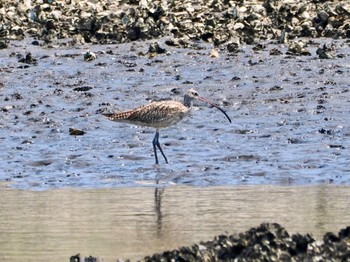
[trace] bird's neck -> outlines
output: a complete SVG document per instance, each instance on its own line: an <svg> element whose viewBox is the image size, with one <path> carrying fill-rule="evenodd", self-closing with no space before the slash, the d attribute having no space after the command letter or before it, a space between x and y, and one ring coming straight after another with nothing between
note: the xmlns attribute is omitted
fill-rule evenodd
<svg viewBox="0 0 350 262"><path fill-rule="evenodd" d="M185 95L184 98L184 106L188 107L189 109L191 107L192 101L192 100L189 96Z"/></svg>

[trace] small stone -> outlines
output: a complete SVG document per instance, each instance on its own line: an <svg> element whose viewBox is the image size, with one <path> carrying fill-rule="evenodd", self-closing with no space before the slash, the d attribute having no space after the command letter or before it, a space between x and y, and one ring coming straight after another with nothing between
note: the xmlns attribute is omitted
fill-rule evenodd
<svg viewBox="0 0 350 262"><path fill-rule="evenodd" d="M81 136L85 134L86 133L85 131L74 128L69 128L69 134L75 136Z"/></svg>
<svg viewBox="0 0 350 262"><path fill-rule="evenodd" d="M210 57L213 58L218 58L220 56L218 50L215 48L213 48L210 53Z"/></svg>
<svg viewBox="0 0 350 262"><path fill-rule="evenodd" d="M91 51L87 51L84 55L84 60L88 62L96 59L96 54Z"/></svg>
<svg viewBox="0 0 350 262"><path fill-rule="evenodd" d="M166 53L166 50L164 48L160 47L160 45L156 42L151 44L150 44L148 52L150 54L161 54Z"/></svg>
<svg viewBox="0 0 350 262"><path fill-rule="evenodd" d="M320 59L332 59L336 57L334 49L330 46L328 46L324 44L321 48L320 46L316 51L317 56L318 55Z"/></svg>

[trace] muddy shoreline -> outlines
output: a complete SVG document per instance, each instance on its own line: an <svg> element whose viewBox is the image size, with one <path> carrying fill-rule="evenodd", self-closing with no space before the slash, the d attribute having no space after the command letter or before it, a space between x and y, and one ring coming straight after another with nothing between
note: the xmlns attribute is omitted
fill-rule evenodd
<svg viewBox="0 0 350 262"><path fill-rule="evenodd" d="M259 1L253 2L211 1L203 3L188 1L182 6L171 2L146 1L128 2L90 1L30 1L12 4L0 1L0 12L3 22L0 26L0 77L0 93L2 116L0 120L0 138L4 148L0 155L3 172L0 180L9 182L15 187L39 190L65 186L104 187L168 184L210 185L331 183L348 184L349 138L350 133L346 118L349 112L349 85L347 81L349 57L349 41L345 39L349 34L347 27L350 7L346 2L321 2ZM100 113L130 109L155 100L168 99L181 100L188 88L195 88L202 95L213 99L228 112L234 123L229 125L215 112L198 103L191 117L161 133L161 139L171 163L155 169L151 163L152 153L150 144L153 130L107 122Z"/></svg>
<svg viewBox="0 0 350 262"><path fill-rule="evenodd" d="M35 189L39 190L66 186L97 187L168 184L183 184L199 186L213 185L266 184L302 184L325 183L348 184L349 132L347 117L349 113L349 85L347 81L349 58L348 41L324 39L299 40L312 55L290 54L288 46L272 43L254 46L244 46L234 55L225 50L218 49L218 57L211 57L212 45L204 42L194 42L192 48L181 48L167 45L165 37L156 43L166 52L158 53L149 51L153 42L139 42L117 45L88 45L72 47L44 47L33 45L32 40L12 42L12 47L1 51L1 89L2 111L0 135L3 146L1 154L3 174L0 179L11 183L14 187ZM161 163L160 168L155 168L151 142L155 130L110 122L101 116L101 112L111 112L130 109L154 100L169 99L182 100L183 93L190 88L195 88L202 95L215 101L227 111L233 122L230 126L220 113L201 104L195 104L191 116L173 127L161 131L161 140L171 164ZM320 59L317 50L327 45L335 57L331 59ZM83 57L90 50L97 55L95 60L85 61ZM280 55L270 55L278 50Z"/></svg>

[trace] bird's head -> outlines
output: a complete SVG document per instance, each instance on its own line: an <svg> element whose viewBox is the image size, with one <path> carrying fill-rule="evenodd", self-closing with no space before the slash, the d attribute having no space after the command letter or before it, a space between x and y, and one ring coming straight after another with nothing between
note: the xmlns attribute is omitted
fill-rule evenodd
<svg viewBox="0 0 350 262"><path fill-rule="evenodd" d="M197 91L193 89L189 89L186 94L186 96L191 97L189 98L195 99L199 97L198 93Z"/></svg>
<svg viewBox="0 0 350 262"><path fill-rule="evenodd" d="M193 99L194 99L207 103L221 111L228 119L231 124L231 120L225 111L217 105L209 100L200 96L199 96L197 91L193 89L189 89L185 95L184 100L184 105L188 107L191 107L191 103Z"/></svg>

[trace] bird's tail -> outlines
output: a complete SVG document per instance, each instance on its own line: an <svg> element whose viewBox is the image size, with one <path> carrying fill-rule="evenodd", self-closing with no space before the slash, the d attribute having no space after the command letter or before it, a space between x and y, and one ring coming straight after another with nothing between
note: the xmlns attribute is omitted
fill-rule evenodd
<svg viewBox="0 0 350 262"><path fill-rule="evenodd" d="M131 114L133 112L129 111L124 111L126 112L112 113L103 113L102 115L108 118L108 119L113 121L124 120L128 119L128 118Z"/></svg>

